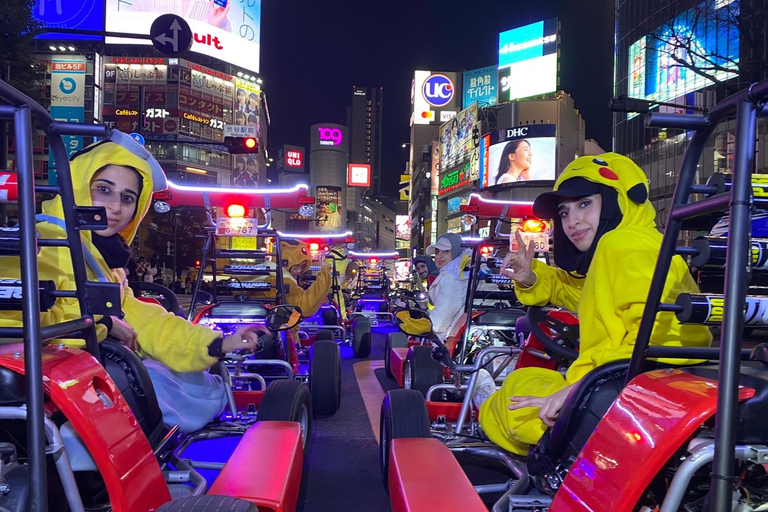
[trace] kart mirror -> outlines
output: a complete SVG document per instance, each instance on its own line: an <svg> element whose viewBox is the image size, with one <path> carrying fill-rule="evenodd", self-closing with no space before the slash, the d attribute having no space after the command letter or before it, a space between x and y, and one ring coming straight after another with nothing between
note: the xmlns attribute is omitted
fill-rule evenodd
<svg viewBox="0 0 768 512"><path fill-rule="evenodd" d="M278 305L271 309L267 315L266 320L266 325L269 330L274 331L290 330L300 322L302 317L302 311L298 306L292 305Z"/></svg>
<svg viewBox="0 0 768 512"><path fill-rule="evenodd" d="M201 303L207 305L213 304L214 300L213 296L210 292L199 290L196 295L195 303Z"/></svg>

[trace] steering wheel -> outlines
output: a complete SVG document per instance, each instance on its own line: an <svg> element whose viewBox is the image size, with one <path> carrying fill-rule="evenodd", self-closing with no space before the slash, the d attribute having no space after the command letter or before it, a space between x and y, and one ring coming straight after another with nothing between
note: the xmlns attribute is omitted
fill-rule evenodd
<svg viewBox="0 0 768 512"><path fill-rule="evenodd" d="M394 313L395 322L401 332L407 335L419 337L423 338L431 342L434 346L432 352L432 358L438 361L449 369L453 369L456 365L455 361L452 359L450 351L446 346L431 329L430 332L418 335L406 332L402 327L402 321L398 317L398 313L402 311L407 311L412 319L430 318L425 311L418 309L397 308Z"/></svg>
<svg viewBox="0 0 768 512"><path fill-rule="evenodd" d="M544 346L547 353L556 358L569 361L573 361L577 359L578 353L576 349L579 345L579 326L576 324L569 324L556 319L550 316L544 311L542 307L532 306L528 308L526 316L531 332ZM550 329L551 333L555 334L554 340L550 335L545 334L541 326L542 324Z"/></svg>
<svg viewBox="0 0 768 512"><path fill-rule="evenodd" d="M135 295L139 296L141 291L149 292L160 295L157 299L166 310L175 314L175 315L183 318L185 315L176 295L168 287L152 282L139 281L137 282L132 282L129 284Z"/></svg>

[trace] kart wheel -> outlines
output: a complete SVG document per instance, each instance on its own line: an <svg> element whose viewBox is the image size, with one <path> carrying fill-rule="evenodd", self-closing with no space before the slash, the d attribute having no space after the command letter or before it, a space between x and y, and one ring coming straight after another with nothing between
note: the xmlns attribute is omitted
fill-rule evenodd
<svg viewBox="0 0 768 512"><path fill-rule="evenodd" d="M379 303L378 308L378 312L389 312L389 304L385 302L381 302L383 303Z"/></svg>
<svg viewBox="0 0 768 512"><path fill-rule="evenodd" d="M336 311L333 309L325 309L322 313L322 317L323 325L333 325L331 326L339 325Z"/></svg>
<svg viewBox="0 0 768 512"><path fill-rule="evenodd" d="M381 407L380 420L380 467L383 483L388 492L388 479L389 463L391 440L399 438L430 438L430 424L427 410L423 394L415 390L396 389L387 392Z"/></svg>
<svg viewBox="0 0 768 512"><path fill-rule="evenodd" d="M328 329L322 329L322 330L317 331L315 340L318 341L324 340L328 340L332 341L334 340L334 336L333 331L332 331Z"/></svg>
<svg viewBox="0 0 768 512"><path fill-rule="evenodd" d="M341 386L341 363L339 347L334 341L322 340L315 342L310 351L310 368L309 383L315 415L334 415L340 404Z"/></svg>
<svg viewBox="0 0 768 512"><path fill-rule="evenodd" d="M258 512L257 506L253 503L243 500L227 496L211 495L204 495L202 496L193 496L181 498L165 504L158 508L156 512L207 512L211 511L222 512Z"/></svg>
<svg viewBox="0 0 768 512"><path fill-rule="evenodd" d="M420 391L425 397L430 386L443 382L442 373L442 365L437 361L432 358L432 347L425 345L411 347L408 353L405 365L404 374L404 387L407 389L412 389Z"/></svg>
<svg viewBox="0 0 768 512"><path fill-rule="evenodd" d="M408 346L408 341L406 335L400 332L393 332L388 335L385 346L384 359L384 364L386 375L391 378L395 378L392 372L390 364L391 349L396 348L403 348Z"/></svg>
<svg viewBox="0 0 768 512"><path fill-rule="evenodd" d="M366 318L358 318L354 320L352 328L353 334L352 344L354 356L358 358L365 358L370 354L371 344L371 340L370 336L371 328L370 320ZM368 334L367 341L367 345L364 339L366 333Z"/></svg>
<svg viewBox="0 0 768 512"><path fill-rule="evenodd" d="M309 388L303 383L290 379L274 381L267 387L258 410L257 421L290 421L299 423L302 431L302 442L305 454L307 450L311 432L313 406Z"/></svg>

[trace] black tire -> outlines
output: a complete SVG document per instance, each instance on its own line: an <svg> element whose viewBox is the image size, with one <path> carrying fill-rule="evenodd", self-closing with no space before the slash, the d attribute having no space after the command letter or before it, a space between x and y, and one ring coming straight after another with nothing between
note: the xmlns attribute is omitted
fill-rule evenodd
<svg viewBox="0 0 768 512"><path fill-rule="evenodd" d="M339 347L334 341L323 340L315 342L310 350L310 366L309 383L315 415L334 415L340 405L341 385L341 361Z"/></svg>
<svg viewBox="0 0 768 512"><path fill-rule="evenodd" d="M366 358L370 355L372 343L372 332L366 332L361 336L359 344L357 348L357 352L354 353L355 357L360 358Z"/></svg>
<svg viewBox="0 0 768 512"><path fill-rule="evenodd" d="M368 357L371 348L370 337L368 337L367 348L366 347L363 338L367 332L370 336L371 328L371 324L369 319L359 317L354 320L352 327L352 335L353 333L352 344L353 352L355 357L362 358Z"/></svg>
<svg viewBox="0 0 768 512"><path fill-rule="evenodd" d="M323 325L329 325L334 326L339 325L338 320L337 312L333 309L324 309L321 315L322 317Z"/></svg>
<svg viewBox="0 0 768 512"><path fill-rule="evenodd" d="M432 347L427 345L412 346L408 353L406 363L410 368L410 386L406 367L406 374L404 378L404 383L406 388L417 390L426 396L428 389L433 385L443 382L442 371L442 365L437 361L432 358Z"/></svg>
<svg viewBox="0 0 768 512"><path fill-rule="evenodd" d="M302 434L305 456L309 443L311 433L313 406L310 390L304 383L290 379L286 379L273 382L267 387L258 410L257 421L290 421L302 423Z"/></svg>
<svg viewBox="0 0 768 512"><path fill-rule="evenodd" d="M397 389L388 391L382 403L380 418L380 470L385 489L388 491L388 481L389 461L391 441L398 438L430 438L430 424L424 396L421 392L415 390Z"/></svg>
<svg viewBox="0 0 768 512"><path fill-rule="evenodd" d="M378 310L378 312L389 312L389 304L386 302L381 302L383 303L379 303Z"/></svg>
<svg viewBox="0 0 768 512"><path fill-rule="evenodd" d="M391 378L394 378L391 368L391 360L390 353L392 348L403 348L408 346L408 340L406 335L401 332L393 332L388 335L385 345L384 360L384 364L386 375Z"/></svg>
<svg viewBox="0 0 768 512"><path fill-rule="evenodd" d="M253 503L243 500L227 496L211 495L205 495L201 496L193 496L181 498L165 504L158 508L156 512L258 512L257 506Z"/></svg>
<svg viewBox="0 0 768 512"><path fill-rule="evenodd" d="M317 331L315 340L318 341L324 340L328 340L333 341L334 339L334 335L332 331L328 329L322 329L322 330Z"/></svg>

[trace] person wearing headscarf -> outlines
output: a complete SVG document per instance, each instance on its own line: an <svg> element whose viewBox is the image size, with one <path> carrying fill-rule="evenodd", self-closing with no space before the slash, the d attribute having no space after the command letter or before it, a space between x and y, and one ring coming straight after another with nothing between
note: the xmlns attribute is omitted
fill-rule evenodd
<svg viewBox="0 0 768 512"><path fill-rule="evenodd" d="M579 355L565 374L543 368L522 368L511 373L497 392L490 374L481 370L474 402L480 410L479 421L489 438L504 449L523 456L537 442L547 427L553 425L564 402L574 385L593 369L611 362L630 358L636 339L661 243L662 236L655 224L656 213L649 199L648 179L643 171L630 159L615 153L606 153L601 155L580 157L568 165L556 182L554 190L537 196L532 210L539 218L554 218L554 261L557 267L547 265L533 258L533 247L527 247L518 233L519 252L510 252L502 265L503 272L514 281L515 291L520 302L533 306L543 306L551 303L578 312L580 327ZM659 312L656 317L650 342L652 346L693 347L708 347L712 338L707 327L681 324L672 312ZM674 303L679 293L696 293L698 289L683 258L675 255L667 277L661 303ZM692 361L670 360L673 364L686 364Z"/></svg>
<svg viewBox="0 0 768 512"><path fill-rule="evenodd" d="M440 273L430 286L429 293L429 301L433 307L429 314L434 333L443 341L450 332L453 325L463 311L464 307L469 276L469 272L465 269L471 259L468 251L463 250L461 246L462 240L461 236L455 233L445 233L439 237L435 243L427 247L426 252L428 256L434 256L434 262Z"/></svg>
<svg viewBox="0 0 768 512"><path fill-rule="evenodd" d="M440 271L435 264L431 257L424 255L414 257L413 264L414 268L424 289L428 289L437 277ZM422 284L426 282L426 287Z"/></svg>

